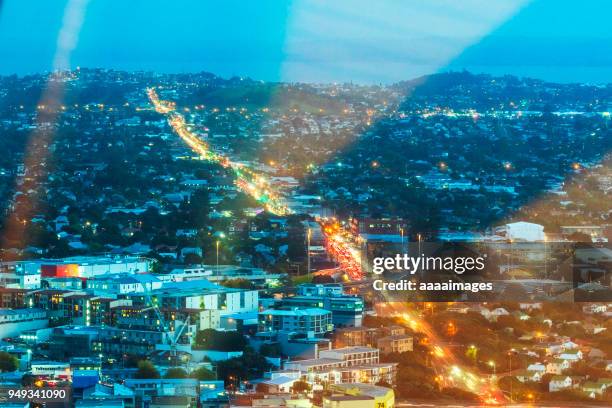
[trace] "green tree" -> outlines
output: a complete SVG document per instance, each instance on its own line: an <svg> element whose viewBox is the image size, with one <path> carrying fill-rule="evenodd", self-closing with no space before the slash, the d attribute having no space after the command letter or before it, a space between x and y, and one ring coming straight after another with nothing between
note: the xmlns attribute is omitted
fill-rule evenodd
<svg viewBox="0 0 612 408"><path fill-rule="evenodd" d="M219 377L224 379L227 384L231 384L236 380L252 379L261 377L265 371L269 369L271 366L267 361L264 356L256 352L251 347L245 347L243 354L241 357L234 358L219 362L217 366Z"/></svg>
<svg viewBox="0 0 612 408"><path fill-rule="evenodd" d="M184 259L184 263L188 265L191 265L200 264L203 262L203 258L200 256L196 254L192 253L189 253L185 255Z"/></svg>
<svg viewBox="0 0 612 408"><path fill-rule="evenodd" d="M19 366L17 358L16 358L10 354L5 352L0 352L0 372L12 372L18 369Z"/></svg>
<svg viewBox="0 0 612 408"><path fill-rule="evenodd" d="M177 367L173 367L175 368L169 368L166 373L165 372L164 378L169 379L183 379L187 378L187 374L185 370L181 368Z"/></svg>
<svg viewBox="0 0 612 408"><path fill-rule="evenodd" d="M299 394L300 393L304 393L310 391L311 388L309 383L300 380L293 383L293 385L291 388L293 393Z"/></svg>
<svg viewBox="0 0 612 408"><path fill-rule="evenodd" d="M140 379L159 379L160 375L156 367L150 361L146 360L142 360L138 362L138 369L135 374L135 378Z"/></svg>
<svg viewBox="0 0 612 408"><path fill-rule="evenodd" d="M202 381L215 380L216 378L215 373L203 366L196 369L191 373L190 377Z"/></svg>
<svg viewBox="0 0 612 408"><path fill-rule="evenodd" d="M228 351L237 351L241 350L246 346L247 342L245 338L242 334L235 331L231 331L223 332L212 329L206 329L197 332L195 342L197 348L209 350Z"/></svg>
<svg viewBox="0 0 612 408"><path fill-rule="evenodd" d="M231 288L244 289L254 289L255 286L254 286L253 282L247 279L242 278L239 278L235 279L230 279L222 281L220 285Z"/></svg>
<svg viewBox="0 0 612 408"><path fill-rule="evenodd" d="M280 357L281 355L281 349L279 344L277 343L264 343L266 344L262 344L259 350L260 354L267 357Z"/></svg>

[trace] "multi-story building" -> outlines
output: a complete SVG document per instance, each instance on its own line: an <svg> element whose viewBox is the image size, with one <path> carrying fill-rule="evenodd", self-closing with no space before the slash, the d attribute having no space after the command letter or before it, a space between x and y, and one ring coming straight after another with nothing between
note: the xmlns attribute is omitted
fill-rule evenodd
<svg viewBox="0 0 612 408"><path fill-rule="evenodd" d="M96 276L121 273L146 273L150 271L151 264L151 260L145 258L133 257L118 257L114 258L108 257L78 256L69 258L57 259L48 259L37 261L39 263L42 277L72 277L91 278Z"/></svg>
<svg viewBox="0 0 612 408"><path fill-rule="evenodd" d="M9 262L0 262L0 286L5 288L36 289L40 289L41 285L41 278L40 265L34 261L13 261Z"/></svg>
<svg viewBox="0 0 612 408"><path fill-rule="evenodd" d="M50 320L59 320L64 318L64 295L68 294L73 292L62 290L38 290L40 291L28 292L26 295L26 304L30 307L36 307L45 310Z"/></svg>
<svg viewBox="0 0 612 408"><path fill-rule="evenodd" d="M149 296L137 293L129 293L122 296L133 301L134 305L149 305L149 300L161 308L178 309L218 310L221 316L235 313L254 312L258 310L259 294L257 290L248 290L224 287L204 280L187 281L164 283L161 289L151 291Z"/></svg>
<svg viewBox="0 0 612 408"><path fill-rule="evenodd" d="M300 334L308 338L322 337L333 330L333 326L330 311L318 308L307 308L305 309L295 308L289 309L269 309L259 313L259 332L275 333L280 332Z"/></svg>
<svg viewBox="0 0 612 408"><path fill-rule="evenodd" d="M102 351L98 340L99 336L99 328L88 326L76 326L68 325L68 326L55 327L48 343L49 347L49 355L53 358L63 360L72 357L88 357L92 355L99 355Z"/></svg>
<svg viewBox="0 0 612 408"><path fill-rule="evenodd" d="M149 274L129 274L123 273L119 274L99 276L87 280L87 289L96 293L111 293L115 295L120 295L130 293L141 293L162 288L162 282L154 276Z"/></svg>
<svg viewBox="0 0 612 408"><path fill-rule="evenodd" d="M0 308L17 309L26 307L25 296L27 290L23 289L12 289L8 288L0 287Z"/></svg>
<svg viewBox="0 0 612 408"><path fill-rule="evenodd" d="M63 296L63 318L72 324L89 326L91 323L91 301L94 296L78 292L70 293Z"/></svg>
<svg viewBox="0 0 612 408"><path fill-rule="evenodd" d="M318 297L339 296L343 296L343 285L340 283L320 284L309 283L305 284L297 285L296 292L297 296L311 296Z"/></svg>
<svg viewBox="0 0 612 408"><path fill-rule="evenodd" d="M0 273L0 285L5 288L26 289L30 290L37 289L41 288L41 275L39 274L8 273Z"/></svg>
<svg viewBox="0 0 612 408"><path fill-rule="evenodd" d="M173 336L174 332L165 332L158 330L119 328L107 326L109 327L100 328L98 340L103 353L113 355L122 355L127 354L146 355L154 351L157 344L168 344L168 335Z"/></svg>
<svg viewBox="0 0 612 408"><path fill-rule="evenodd" d="M365 327L353 328L341 328L334 331L334 343L336 347L359 346L378 347L382 353L412 351L412 337L407 335L405 327L395 325L378 328L369 328Z"/></svg>
<svg viewBox="0 0 612 408"><path fill-rule="evenodd" d="M364 307L363 299L359 296L345 295L341 284L306 284L297 286L297 296L287 297L283 298L280 302L280 307L322 308L332 312L332 321L335 327L360 327L363 321Z"/></svg>
<svg viewBox="0 0 612 408"><path fill-rule="evenodd" d="M47 327L48 323L46 312L44 310L31 308L15 309L0 309L0 338L19 336L22 332Z"/></svg>
<svg viewBox="0 0 612 408"><path fill-rule="evenodd" d="M200 382L195 379L126 379L124 385L133 391L136 397L136 406L142 406L146 403L147 404L155 398L171 396L174 397L183 397L187 398L186 405L164 405L167 406L197 406L200 395Z"/></svg>
<svg viewBox="0 0 612 408"><path fill-rule="evenodd" d="M302 379L312 384L363 383L374 384L381 381L391 384L395 384L396 369L397 363L379 363L379 349L367 347L346 347L341 349L321 350L318 358L292 361L284 363L284 370L300 371Z"/></svg>
<svg viewBox="0 0 612 408"><path fill-rule="evenodd" d="M377 346L382 354L395 353L399 353L408 352L413 350L413 339L411 336L403 335L394 335L380 338L377 342Z"/></svg>
<svg viewBox="0 0 612 408"><path fill-rule="evenodd" d="M379 359L379 350L371 347L346 347L337 349L325 350L320 351L319 358L327 358L341 360L348 366L378 363Z"/></svg>
<svg viewBox="0 0 612 408"><path fill-rule="evenodd" d="M98 326L111 325L114 323L113 318L113 311L118 308L131 305L131 301L126 299L118 299L103 297L93 297L90 301L89 305L90 309L89 318L90 316L90 324Z"/></svg>

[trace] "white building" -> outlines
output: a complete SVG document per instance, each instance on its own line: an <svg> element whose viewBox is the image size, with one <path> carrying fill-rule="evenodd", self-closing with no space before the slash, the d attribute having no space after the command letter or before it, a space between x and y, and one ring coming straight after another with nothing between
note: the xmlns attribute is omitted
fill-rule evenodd
<svg viewBox="0 0 612 408"><path fill-rule="evenodd" d="M572 387L572 382L571 377L567 376L553 376L550 381L549 384L549 392L556 392L560 391L564 389L567 389Z"/></svg>
<svg viewBox="0 0 612 408"><path fill-rule="evenodd" d="M522 222L509 223L496 228L495 233L506 237L507 239L515 241L523 241L532 242L545 240L544 227L538 224L520 221Z"/></svg>
<svg viewBox="0 0 612 408"><path fill-rule="evenodd" d="M546 373L550 374L561 375L564 370L569 369L570 365L569 361L560 359L555 359L547 363L546 368Z"/></svg>
<svg viewBox="0 0 612 408"><path fill-rule="evenodd" d="M284 364L285 370L300 371L302 379L312 384L367 383L373 384L382 380L390 384L395 384L396 367L398 363L379 363L379 350L374 348L355 346L329 350L319 351L319 358L291 361Z"/></svg>
<svg viewBox="0 0 612 408"><path fill-rule="evenodd" d="M581 360L583 356L582 352L579 350L566 350L561 353L558 357L560 359L569 361L570 363L576 361Z"/></svg>
<svg viewBox="0 0 612 408"><path fill-rule="evenodd" d="M530 364L527 368L528 371L534 372L538 372L542 373L542 374L546 372L546 367L544 364L540 363L533 363L535 364Z"/></svg>
<svg viewBox="0 0 612 408"><path fill-rule="evenodd" d="M76 256L59 259L46 259L35 261L40 264L41 273L43 277L56 277L77 276L83 278L91 278L96 276L123 273L146 273L150 271L152 260L140 257L116 257L94 256Z"/></svg>
<svg viewBox="0 0 612 408"><path fill-rule="evenodd" d="M23 289L27 289L32 290L41 288L41 274L28 274L6 273L0 273L0 287Z"/></svg>
<svg viewBox="0 0 612 408"><path fill-rule="evenodd" d="M64 362L46 361L42 361L38 362L32 362L31 369L32 375L37 376L44 376L54 378L62 377L69 378L70 376L70 367L69 363Z"/></svg>
<svg viewBox="0 0 612 408"><path fill-rule="evenodd" d="M162 287L162 282L154 276L149 274L116 274L118 275L113 275L94 278L87 281L87 288L96 292L104 292L116 294L139 293L159 289Z"/></svg>
<svg viewBox="0 0 612 408"><path fill-rule="evenodd" d="M0 309L0 338L19 336L23 331L33 330L43 328L48 326L48 321L46 312L44 310L31 308L27 309L17 309L13 310L9 309Z"/></svg>

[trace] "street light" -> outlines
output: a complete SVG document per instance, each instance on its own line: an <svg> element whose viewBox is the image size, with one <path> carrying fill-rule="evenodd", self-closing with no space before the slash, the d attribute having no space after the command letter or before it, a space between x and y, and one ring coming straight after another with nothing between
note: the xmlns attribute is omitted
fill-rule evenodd
<svg viewBox="0 0 612 408"><path fill-rule="evenodd" d="M491 366L493 369L493 377L496 377L496 363L492 360L488 362L489 366Z"/></svg>
<svg viewBox="0 0 612 408"><path fill-rule="evenodd" d="M219 268L219 248L220 242L218 239L216 242L216 273L218 276Z"/></svg>
<svg viewBox="0 0 612 408"><path fill-rule="evenodd" d="M512 372L512 357L513 353L517 350L513 349L510 349L507 354L509 357L509 372ZM510 381L510 402L512 402L513 398L513 383L514 382Z"/></svg>

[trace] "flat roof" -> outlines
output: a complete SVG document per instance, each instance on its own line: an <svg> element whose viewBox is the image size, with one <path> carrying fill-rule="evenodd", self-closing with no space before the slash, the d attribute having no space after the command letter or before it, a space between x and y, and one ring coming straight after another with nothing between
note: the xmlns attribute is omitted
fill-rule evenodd
<svg viewBox="0 0 612 408"><path fill-rule="evenodd" d="M46 311L42 309L32 308L26 308L22 309L0 309L0 315L8 316L9 315L16 315L26 313L39 313L44 312Z"/></svg>
<svg viewBox="0 0 612 408"><path fill-rule="evenodd" d="M333 385L333 389L344 391L358 389L362 394L374 397L378 397L385 396L391 389L384 387L375 385L362 383L346 383L342 384L337 384Z"/></svg>
<svg viewBox="0 0 612 408"><path fill-rule="evenodd" d="M318 358L316 359L295 360L291 361L290 361L286 363L298 364L309 367L312 366L322 365L329 364L339 364L343 363L343 360L336 359L330 358Z"/></svg>
<svg viewBox="0 0 612 408"><path fill-rule="evenodd" d="M334 352L346 354L359 353L372 352L376 352L379 350L376 348L369 347L363 346L350 346L346 347L328 350L321 350L321 352Z"/></svg>
<svg viewBox="0 0 612 408"><path fill-rule="evenodd" d="M261 315L284 316L319 316L329 314L331 314L331 312L325 309L317 308L308 308L304 309L292 309L288 310L278 309L268 309L258 313Z"/></svg>
<svg viewBox="0 0 612 408"><path fill-rule="evenodd" d="M352 395L334 395L327 397L323 398L332 401L357 401L368 400L372 400L375 398L374 397L366 395L358 395L360 396Z"/></svg>

